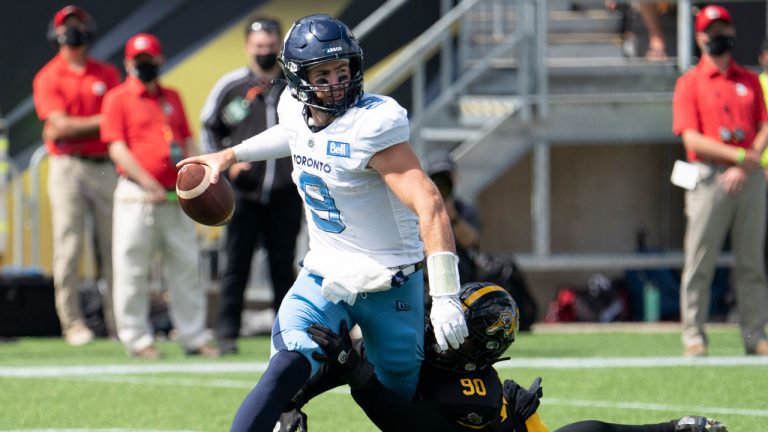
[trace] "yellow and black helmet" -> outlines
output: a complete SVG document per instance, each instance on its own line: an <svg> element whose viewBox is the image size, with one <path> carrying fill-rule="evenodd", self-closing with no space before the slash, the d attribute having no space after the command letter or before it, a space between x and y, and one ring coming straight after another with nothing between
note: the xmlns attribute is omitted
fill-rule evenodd
<svg viewBox="0 0 768 432"><path fill-rule="evenodd" d="M462 285L459 296L469 331L469 335L458 349L449 348L441 352L435 340L434 332L428 319L426 324L425 345L425 360L438 367L459 372L467 372L484 369L496 362L516 339L519 325L519 311L516 303L507 290L492 283L473 282Z"/></svg>

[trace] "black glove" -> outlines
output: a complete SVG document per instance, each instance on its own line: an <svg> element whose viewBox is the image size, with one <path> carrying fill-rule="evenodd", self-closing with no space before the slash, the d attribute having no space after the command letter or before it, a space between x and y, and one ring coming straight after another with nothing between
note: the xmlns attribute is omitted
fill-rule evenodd
<svg viewBox="0 0 768 432"><path fill-rule="evenodd" d="M503 386L503 393L505 398L514 410L520 417L524 421L535 413L540 404L540 399L543 395L543 391L541 385L541 377L537 377L527 391L512 380L505 380Z"/></svg>
<svg viewBox="0 0 768 432"><path fill-rule="evenodd" d="M318 361L327 363L342 376L353 391L366 385L374 374L372 365L361 358L360 354L354 348L349 333L346 321L342 320L340 326L340 335L336 335L333 331L324 326L313 324L307 330L311 339L317 343L326 355L323 355L317 352L313 352L313 358Z"/></svg>
<svg viewBox="0 0 768 432"><path fill-rule="evenodd" d="M307 421L307 416L298 408L292 404L281 414L275 429L274 432L308 432Z"/></svg>

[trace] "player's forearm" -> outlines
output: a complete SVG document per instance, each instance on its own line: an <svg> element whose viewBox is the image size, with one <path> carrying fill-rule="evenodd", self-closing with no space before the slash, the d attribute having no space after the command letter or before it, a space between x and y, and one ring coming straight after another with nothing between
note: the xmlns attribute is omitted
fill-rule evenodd
<svg viewBox="0 0 768 432"><path fill-rule="evenodd" d="M54 141L64 139L77 139L95 137L99 136L99 131L100 115L81 117L69 116L62 113L59 113L50 115L44 124L44 135L46 138Z"/></svg>
<svg viewBox="0 0 768 432"><path fill-rule="evenodd" d="M425 193L421 199L417 200L414 206L419 219L421 230L421 235L427 256L433 253L444 251L455 252L455 242L450 224L450 219L442 199L434 186L432 193Z"/></svg>
<svg viewBox="0 0 768 432"><path fill-rule="evenodd" d="M252 137L233 147L236 158L238 162L243 162L260 161L285 157L290 155L289 137L287 131L278 124Z"/></svg>

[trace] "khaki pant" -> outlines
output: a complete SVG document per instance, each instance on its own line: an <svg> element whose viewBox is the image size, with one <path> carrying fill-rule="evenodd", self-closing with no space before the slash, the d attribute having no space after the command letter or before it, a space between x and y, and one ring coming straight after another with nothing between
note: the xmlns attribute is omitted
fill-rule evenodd
<svg viewBox="0 0 768 432"><path fill-rule="evenodd" d="M154 336L149 320L150 296L149 288L151 264L159 252L162 258L162 279L170 294L169 305L170 316L182 345L186 350L194 350L208 342L210 336L205 332L206 306L206 297L198 276L198 249L194 224L182 211L177 202L151 203L145 201L145 194L139 185L121 177L115 190L113 235L114 297L115 316L119 338L130 352L137 352L154 343Z"/></svg>
<svg viewBox="0 0 768 432"><path fill-rule="evenodd" d="M52 216L53 242L53 273L57 311L62 327L65 332L75 324L84 324L84 319L81 309L79 292L80 286L79 265L83 243L85 218L87 213L92 219L100 262L99 274L107 283L108 288L103 299L103 307L107 329L111 334L115 334L111 295L112 275L112 201L117 179L112 162L94 162L63 155L50 157L48 180L48 192Z"/></svg>
<svg viewBox="0 0 768 432"><path fill-rule="evenodd" d="M765 313L768 302L768 284L766 280L764 257L764 248L766 208L766 182L762 170L750 173L741 191L732 195L726 194L718 177L727 168L717 164L697 163L702 177L695 190L686 192L685 211L688 220L685 237L685 261L681 284L681 318L683 330L682 339L685 346L701 343L706 345L705 324L708 318L711 286L718 257L724 244L727 234L731 233L731 244L736 263L733 269L736 296L744 345L748 349L752 348L764 337Z"/></svg>

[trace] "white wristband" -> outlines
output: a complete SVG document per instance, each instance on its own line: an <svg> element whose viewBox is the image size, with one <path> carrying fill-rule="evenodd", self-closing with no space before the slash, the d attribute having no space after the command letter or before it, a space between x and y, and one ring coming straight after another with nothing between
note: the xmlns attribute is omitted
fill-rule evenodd
<svg viewBox="0 0 768 432"><path fill-rule="evenodd" d="M443 252L437 252L429 255L426 262L431 296L445 296L458 294L460 286L458 267L458 256L451 252L445 251Z"/></svg>

